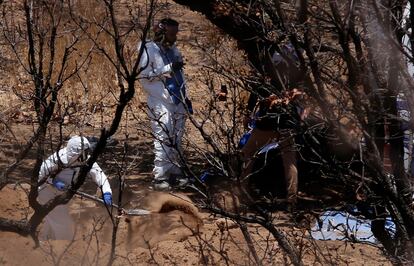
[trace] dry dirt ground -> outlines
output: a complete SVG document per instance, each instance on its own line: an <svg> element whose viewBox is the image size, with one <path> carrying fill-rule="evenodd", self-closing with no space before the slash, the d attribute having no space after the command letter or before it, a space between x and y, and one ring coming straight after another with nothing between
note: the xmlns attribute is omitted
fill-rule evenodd
<svg viewBox="0 0 414 266"><path fill-rule="evenodd" d="M150 264L173 265L197 265L201 264L218 265L224 264L237 265L256 265L253 261L242 233L237 224L229 220L198 210L191 204L185 204L190 200L185 194L152 192L147 189L135 189L131 206L152 210L154 214L146 216L122 218L117 239L117 258L114 265L130 264L135 265ZM40 247L35 248L34 243L30 238L22 237L16 234L3 232L0 235L0 262L5 265L55 265L101 265L107 262L111 240L111 223L104 208L86 199L76 198L70 202L71 213L77 224L77 232L74 240L52 240L41 242ZM302 249L304 260L307 265L322 265L329 263L336 265L390 265L388 261L377 248L360 244L346 244L340 241L310 241L308 230L294 227L283 213L274 213L278 223L290 239L295 239L296 245ZM289 263L276 241L260 226L251 223L248 227L259 256L264 265L277 265ZM28 209L24 207L27 201L24 188L8 186L0 194L0 210L3 217L19 219L28 214Z"/></svg>
<svg viewBox="0 0 414 266"><path fill-rule="evenodd" d="M129 162L135 161L135 170L129 171L126 177L127 189L123 202L127 202L126 208L145 208L155 213L138 217L122 216L117 236L115 265L157 265L197 265L201 264L218 265L255 265L244 236L238 225L231 221L198 209L190 202L200 200L194 191L166 193L156 192L149 189L151 178L151 139L132 135L128 135L129 152L128 157ZM111 245L112 224L106 209L101 205L87 199L76 197L70 202L70 209L77 226L76 237L72 240L53 240L41 242L40 247L36 247L30 238L7 232L0 232L0 265L103 265L107 263ZM307 229L294 226L283 212L275 213L277 223L301 251L306 264L363 265L389 265L390 263L378 248L360 244L348 244L338 241L313 241L310 237ZM187 64L186 69L195 109L204 107L203 99L212 93L202 86L203 73L199 70L210 61L195 46L194 35L199 42L206 39L228 42L227 47L235 46L208 23L203 16L171 3L167 15L177 18L181 24L180 46L182 50ZM248 228L259 257L264 265L290 264L288 260L275 240L265 229L255 224L249 224ZM0 193L0 216L15 219L21 219L30 215L30 210L27 206L27 185L7 185ZM119 142L98 161L109 176L114 176L118 165L113 156L124 149L125 134L118 133L114 138ZM16 121L20 123L11 125L13 130L18 137L27 137L32 130L30 123L26 121L26 113L16 112ZM13 155L16 147L2 140L2 157L1 168L7 163L4 159ZM34 160L28 160L15 177L17 180L29 174ZM3 102L13 103L14 98L1 90L2 108L11 107ZM238 53L221 55L224 62L231 63L230 59L240 61ZM195 129L190 127L187 141L201 142L200 138L195 137ZM89 180L81 190L93 194L97 191ZM89 134L97 134L100 127L92 124L87 130ZM68 124L64 134L69 135L76 131ZM138 94L135 103L144 100ZM117 187L116 180L111 180L113 187Z"/></svg>

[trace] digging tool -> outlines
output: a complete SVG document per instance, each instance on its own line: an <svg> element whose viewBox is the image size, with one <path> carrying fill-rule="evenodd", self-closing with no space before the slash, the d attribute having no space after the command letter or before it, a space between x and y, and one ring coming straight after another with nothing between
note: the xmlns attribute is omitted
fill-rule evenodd
<svg viewBox="0 0 414 266"><path fill-rule="evenodd" d="M142 216L151 214L152 212L148 210L142 209L125 209L115 204L112 204L112 207L116 208L120 210L121 210L122 214L132 216ZM100 203L105 204L103 200L98 197L91 195L81 191L75 191L75 194L82 197L93 200Z"/></svg>
<svg viewBox="0 0 414 266"><path fill-rule="evenodd" d="M121 210L122 214L132 216L142 216L151 214L153 212L143 209L125 209L117 205L112 203L112 205L111 206L118 209L119 210ZM75 191L71 189L71 190L75 192L75 194L81 197L82 197L93 200L100 203L105 204L103 200L100 198L86 193L81 191ZM47 181L46 183L52 186L54 186L52 182ZM44 186L41 190L45 188Z"/></svg>

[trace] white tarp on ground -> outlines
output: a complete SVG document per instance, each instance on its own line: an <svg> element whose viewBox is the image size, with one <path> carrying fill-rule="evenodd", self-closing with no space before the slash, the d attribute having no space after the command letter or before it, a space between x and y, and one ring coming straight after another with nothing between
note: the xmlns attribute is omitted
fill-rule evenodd
<svg viewBox="0 0 414 266"><path fill-rule="evenodd" d="M371 231L371 224L370 220L358 218L345 211L338 211L327 211L319 217L319 222L314 225L311 230L311 235L314 239L321 240L334 240L365 241L373 243L378 243L377 239L373 235ZM391 234L395 233L395 225L390 218L386 218L386 227Z"/></svg>

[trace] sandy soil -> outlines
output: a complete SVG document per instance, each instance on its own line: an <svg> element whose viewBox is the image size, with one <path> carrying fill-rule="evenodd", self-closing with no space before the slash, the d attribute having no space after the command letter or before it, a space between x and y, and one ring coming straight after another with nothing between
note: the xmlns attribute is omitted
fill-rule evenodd
<svg viewBox="0 0 414 266"><path fill-rule="evenodd" d="M191 199L181 193L165 193L145 191L134 204L138 207L153 211L152 215L136 217L122 217L118 232L115 265L133 264L192 265L206 264L215 265L220 264L244 265L256 264L249 253L247 245L239 226L230 220L213 216L206 212L201 212L191 204ZM77 197L70 202L71 213L77 224L77 232L74 240L52 240L41 242L40 247L36 248L32 239L12 233L0 232L0 263L6 265L58 265L101 265L107 262L110 250L111 230L111 222L102 206L88 200ZM386 265L390 264L377 248L359 244L346 244L340 241L310 241L308 230L294 227L287 219L285 214L279 212L276 216L281 227L292 240L295 235L297 245L302 247L304 260L308 265L332 263L336 265ZM268 265L279 265L287 262L275 240L260 225L250 224L248 228L263 264ZM8 186L0 192L0 210L3 217L19 219L30 213L25 206L27 196L21 187Z"/></svg>

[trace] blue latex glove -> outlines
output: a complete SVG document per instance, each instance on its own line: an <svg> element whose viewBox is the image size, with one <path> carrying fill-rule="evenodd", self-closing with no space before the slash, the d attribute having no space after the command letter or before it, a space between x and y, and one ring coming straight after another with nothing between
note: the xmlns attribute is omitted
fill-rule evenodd
<svg viewBox="0 0 414 266"><path fill-rule="evenodd" d="M110 206L112 205L112 196L110 192L105 192L103 195L103 200L105 204L105 205Z"/></svg>
<svg viewBox="0 0 414 266"><path fill-rule="evenodd" d="M244 133L239 141L238 146L239 149L243 148L246 144L248 141L251 135L251 131L247 131L249 132Z"/></svg>
<svg viewBox="0 0 414 266"><path fill-rule="evenodd" d="M53 186L60 191L63 191L65 188L66 184L62 181L54 179L53 182Z"/></svg>

